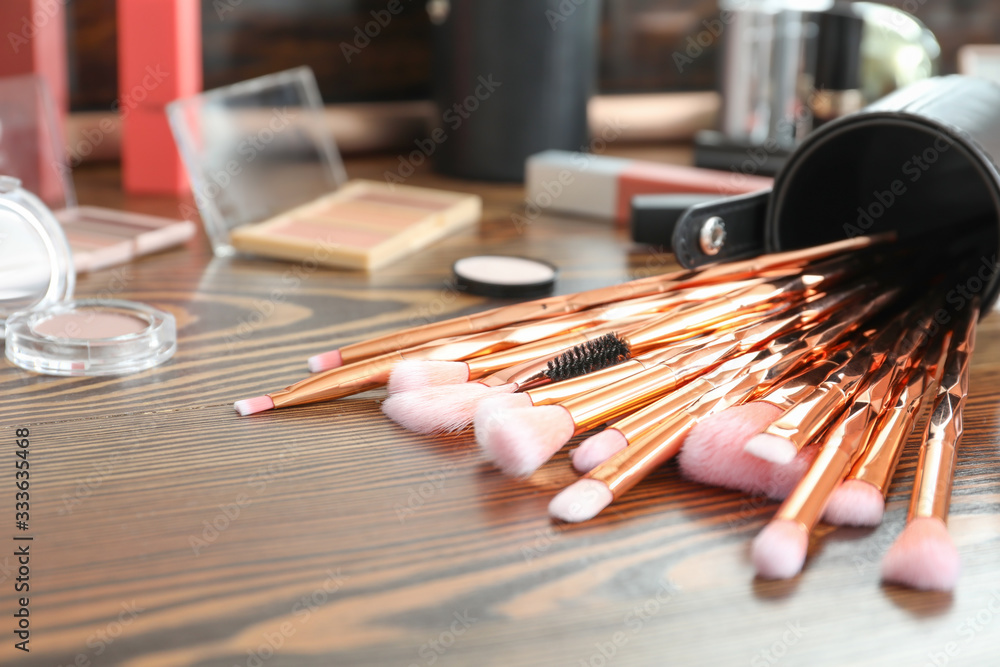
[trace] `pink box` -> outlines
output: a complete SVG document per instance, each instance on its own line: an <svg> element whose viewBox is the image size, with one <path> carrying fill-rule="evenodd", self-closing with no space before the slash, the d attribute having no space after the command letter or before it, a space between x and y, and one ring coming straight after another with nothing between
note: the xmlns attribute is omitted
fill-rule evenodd
<svg viewBox="0 0 1000 667"><path fill-rule="evenodd" d="M179 194L189 191L189 183L164 110L160 109L139 107L128 111L123 118L122 150L121 155L123 187L126 191L139 194Z"/></svg>
<svg viewBox="0 0 1000 667"><path fill-rule="evenodd" d="M0 5L0 24L3 28L4 51L0 61L0 77L30 74L39 75L46 81L61 123L68 111L67 54L65 24L65 2L61 0L1 0Z"/></svg>
<svg viewBox="0 0 1000 667"><path fill-rule="evenodd" d="M202 62L200 0L118 0L119 105L123 120L122 170L124 187L128 192L143 193L181 194L191 189L170 131L164 107L168 102L199 93L202 87Z"/></svg>

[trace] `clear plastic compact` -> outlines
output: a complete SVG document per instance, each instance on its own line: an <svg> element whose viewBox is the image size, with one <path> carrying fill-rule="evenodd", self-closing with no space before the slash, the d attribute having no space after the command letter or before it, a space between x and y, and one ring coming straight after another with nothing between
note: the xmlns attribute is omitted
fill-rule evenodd
<svg viewBox="0 0 1000 667"><path fill-rule="evenodd" d="M38 197L23 189L18 179L0 175L0 324L4 331L6 357L15 364L27 370L45 374L71 376L111 375L135 372L163 363L176 352L176 328L174 316L143 304L119 300L91 299L74 300L75 273L71 249L62 228L53 214Z"/></svg>

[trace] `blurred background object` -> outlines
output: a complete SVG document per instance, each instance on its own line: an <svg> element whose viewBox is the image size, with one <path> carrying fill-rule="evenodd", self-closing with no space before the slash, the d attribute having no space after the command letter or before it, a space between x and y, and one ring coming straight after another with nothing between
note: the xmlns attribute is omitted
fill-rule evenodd
<svg viewBox="0 0 1000 667"><path fill-rule="evenodd" d="M392 0L329 0L319 3L302 0L214 0L201 2L204 61L204 86L209 89L302 65L313 68L325 103L339 105L330 111L339 145L344 152L393 149L410 146L432 116L432 24L425 1L399 0L399 10L384 26L373 17L386 9ZM593 112L615 104L616 95L629 94L632 98L686 92L683 104L674 105L663 99L646 103L642 117L632 119L622 139L689 139L696 130L714 126L723 39L707 28L720 14L719 0L605 0L600 9L597 93L591 104L591 126L595 124ZM69 0L66 6L69 47L70 104L73 111L94 113L89 117L70 119L70 137L111 114L117 88L115 0ZM1000 5L988 0L909 0L897 4L929 27L940 43L939 73L956 72L958 51L964 43L1000 43ZM116 132L105 132L108 139L86 158L117 158ZM864 80L877 82L881 78L869 71Z"/></svg>

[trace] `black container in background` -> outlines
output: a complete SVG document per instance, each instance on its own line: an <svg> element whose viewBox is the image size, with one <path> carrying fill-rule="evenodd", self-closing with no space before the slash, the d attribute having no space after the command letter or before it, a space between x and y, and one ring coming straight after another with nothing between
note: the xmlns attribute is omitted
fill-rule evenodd
<svg viewBox="0 0 1000 667"><path fill-rule="evenodd" d="M433 87L437 111L426 148L433 151L434 168L443 174L470 179L514 181L524 180L525 158L545 149L585 150L588 142L587 103L595 88L600 0L450 0L442 21L433 28Z"/></svg>

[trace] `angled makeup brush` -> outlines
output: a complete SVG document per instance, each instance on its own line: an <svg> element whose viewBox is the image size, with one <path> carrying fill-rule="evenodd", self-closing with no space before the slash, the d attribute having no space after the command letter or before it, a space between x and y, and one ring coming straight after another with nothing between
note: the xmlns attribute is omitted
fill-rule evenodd
<svg viewBox="0 0 1000 667"><path fill-rule="evenodd" d="M494 330L516 323L548 318L579 311L596 305L666 292L680 288L754 277L766 270L787 267L790 274L812 261L866 248L895 239L894 233L864 236L815 247L762 256L748 260L713 265L698 271L681 271L637 280L575 294L551 297L502 307L467 316L463 316L390 333L321 354L310 359L310 369L324 370L421 345L439 339Z"/></svg>
<svg viewBox="0 0 1000 667"><path fill-rule="evenodd" d="M963 410L968 391L970 362L975 343L975 330L979 309L976 303L969 310L964 321L960 322L951 343L944 371L920 451L906 526L882 561L882 580L924 590L951 590L956 583L960 566L959 556L946 527L953 480L957 446L963 432Z"/></svg>
<svg viewBox="0 0 1000 667"><path fill-rule="evenodd" d="M925 354L922 367L915 368L899 383L884 414L880 418L874 438L870 441L862 457L855 465L845 480L834 492L824 513L824 521L833 525L876 526L881 522L884 511L886 494L906 442L929 395L935 393L940 380L952 333L947 331Z"/></svg>

